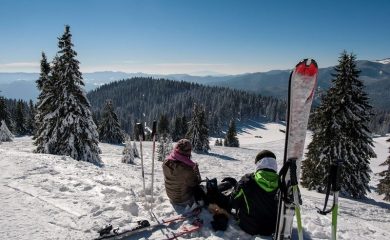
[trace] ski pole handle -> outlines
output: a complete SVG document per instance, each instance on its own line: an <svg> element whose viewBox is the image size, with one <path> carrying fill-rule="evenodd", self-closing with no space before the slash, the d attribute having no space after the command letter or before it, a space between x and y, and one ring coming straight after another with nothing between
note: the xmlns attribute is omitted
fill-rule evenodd
<svg viewBox="0 0 390 240"><path fill-rule="evenodd" d="M157 121L154 120L153 122L152 133L151 137L153 138L155 136L157 127Z"/></svg>
<svg viewBox="0 0 390 240"><path fill-rule="evenodd" d="M291 185L293 186L298 185L297 174L297 163L296 165L297 158L291 158L289 159L290 163L290 173Z"/></svg>
<svg viewBox="0 0 390 240"><path fill-rule="evenodd" d="M340 191L341 186L340 182L341 172L343 161L344 160L338 160L332 163L331 168L331 172L332 180L331 178L332 184L332 191L335 192Z"/></svg>
<svg viewBox="0 0 390 240"><path fill-rule="evenodd" d="M141 141L142 140L145 140L145 136L144 129L141 123L137 123L136 126L137 124L138 134L141 138L142 137Z"/></svg>

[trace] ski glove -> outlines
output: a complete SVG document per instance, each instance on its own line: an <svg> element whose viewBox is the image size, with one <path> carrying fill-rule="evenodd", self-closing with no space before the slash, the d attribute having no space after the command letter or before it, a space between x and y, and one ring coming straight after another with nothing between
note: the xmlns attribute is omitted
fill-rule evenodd
<svg viewBox="0 0 390 240"><path fill-rule="evenodd" d="M228 177L224 178L221 182L225 183L225 182L229 183L232 187L235 187L237 184L237 180L231 177Z"/></svg>
<svg viewBox="0 0 390 240"><path fill-rule="evenodd" d="M221 208L216 204L210 204L209 206L209 210L213 215L213 221L211 221L211 224L214 231L216 231L220 230L225 231L227 228L229 220L229 215L225 209Z"/></svg>

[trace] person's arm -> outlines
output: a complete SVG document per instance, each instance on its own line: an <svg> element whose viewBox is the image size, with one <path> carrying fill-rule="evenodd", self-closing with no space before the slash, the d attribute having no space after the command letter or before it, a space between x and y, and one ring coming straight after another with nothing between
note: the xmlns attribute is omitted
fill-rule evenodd
<svg viewBox="0 0 390 240"><path fill-rule="evenodd" d="M249 180L251 176L251 174L245 174L238 183L231 195L231 200L232 208L237 210L245 208L245 210L249 213L250 210L246 195L245 196L245 191L246 187L245 186L246 184Z"/></svg>
<svg viewBox="0 0 390 240"><path fill-rule="evenodd" d="M188 166L184 169L181 170L186 171L186 179L185 179L187 186L194 187L200 184L201 180L200 174L199 171L197 163L192 169L189 169Z"/></svg>
<svg viewBox="0 0 390 240"><path fill-rule="evenodd" d="M194 178L197 186L199 184L201 183L201 177L198 165L196 162L195 165L193 168L193 169L195 176Z"/></svg>

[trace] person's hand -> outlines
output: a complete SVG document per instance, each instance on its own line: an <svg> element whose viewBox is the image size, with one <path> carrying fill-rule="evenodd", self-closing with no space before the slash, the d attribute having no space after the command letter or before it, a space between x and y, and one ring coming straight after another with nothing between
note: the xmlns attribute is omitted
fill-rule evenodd
<svg viewBox="0 0 390 240"><path fill-rule="evenodd" d="M237 184L237 180L231 177L228 177L224 178L221 182L225 183L223 182L227 182L233 187L235 187Z"/></svg>

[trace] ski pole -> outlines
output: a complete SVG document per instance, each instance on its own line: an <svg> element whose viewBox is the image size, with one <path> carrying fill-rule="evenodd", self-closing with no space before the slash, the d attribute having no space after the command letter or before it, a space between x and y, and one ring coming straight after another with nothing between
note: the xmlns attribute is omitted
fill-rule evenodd
<svg viewBox="0 0 390 240"><path fill-rule="evenodd" d="M157 122L155 121L153 121L152 136L153 141L152 154L152 172L151 189L151 201L152 199L151 208L152 208L154 200L154 196L153 192L154 188L154 169L155 151L155 146L156 134Z"/></svg>
<svg viewBox="0 0 390 240"><path fill-rule="evenodd" d="M294 204L295 212L297 219L298 240L303 240L303 230L301 217L300 204L299 192L297 176L297 171L296 158L291 158L290 160L289 158L290 164L290 171L291 185L293 193Z"/></svg>
<svg viewBox="0 0 390 240"><path fill-rule="evenodd" d="M339 203L338 205L338 200L340 188L340 183L341 169L343 161L341 160L337 160L339 161L332 161L330 165L329 175L328 179L327 190L323 210L317 208L318 210L317 212L323 215L325 215L331 212L332 212L331 236L331 240L336 240L337 238L337 218ZM333 203L332 207L328 210L326 209L327 207L329 197L331 189L333 192Z"/></svg>
<svg viewBox="0 0 390 240"><path fill-rule="evenodd" d="M137 123L139 137L140 149L141 164L142 172L143 187L143 191L145 199L145 204L146 202L146 198L145 181L144 168L143 159L143 155L142 142L144 139L145 135L143 127L141 123Z"/></svg>
<svg viewBox="0 0 390 240"><path fill-rule="evenodd" d="M332 190L334 194L334 206L332 210L332 240L336 240L337 238L337 217L339 204L338 203L338 199L340 188L340 182L341 170L342 160L340 160L333 164L332 163L332 168L334 168L330 170L333 171L334 176L332 180Z"/></svg>

